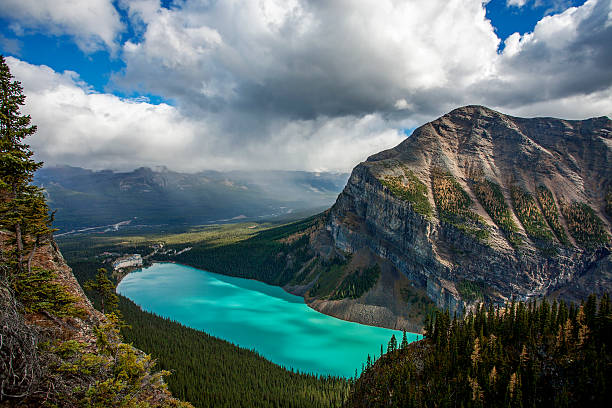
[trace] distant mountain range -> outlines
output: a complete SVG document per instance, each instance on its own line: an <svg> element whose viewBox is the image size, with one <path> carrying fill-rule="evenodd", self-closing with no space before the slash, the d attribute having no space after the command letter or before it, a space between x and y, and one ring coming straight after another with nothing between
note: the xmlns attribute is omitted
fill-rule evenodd
<svg viewBox="0 0 612 408"><path fill-rule="evenodd" d="M291 171L236 171L228 172L206 171L193 174L174 172L164 167L150 168L143 167L129 172L116 172L109 170L96 171L75 167L62 166L58 167L45 167L37 172L33 183L45 189L51 209L56 211L54 225L63 233L74 230L126 223L142 225L157 225L200 224L238 220L260 220L286 215L293 212L312 213L330 206L346 183L349 174L339 173L322 173Z"/></svg>

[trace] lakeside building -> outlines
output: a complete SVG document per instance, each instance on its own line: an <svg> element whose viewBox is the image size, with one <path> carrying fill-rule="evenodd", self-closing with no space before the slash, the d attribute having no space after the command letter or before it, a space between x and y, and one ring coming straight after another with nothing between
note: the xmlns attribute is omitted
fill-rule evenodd
<svg viewBox="0 0 612 408"><path fill-rule="evenodd" d="M130 254L132 255L127 255L119 258L115 260L112 264L114 270L130 267L139 267L143 265L142 255L138 254Z"/></svg>

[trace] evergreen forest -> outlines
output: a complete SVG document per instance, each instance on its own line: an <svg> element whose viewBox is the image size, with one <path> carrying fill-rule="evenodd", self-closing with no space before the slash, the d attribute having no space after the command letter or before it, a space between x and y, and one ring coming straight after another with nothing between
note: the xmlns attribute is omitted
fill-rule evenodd
<svg viewBox="0 0 612 408"><path fill-rule="evenodd" d="M350 381L342 378L334 377L322 377L290 371L267 360L252 350L248 350L169 320L143 311L127 298L120 296L120 309L128 326L121 330L126 341L156 357L158 366L173 372L166 379L170 389L175 397L191 402L195 407L340 407L350 388Z"/></svg>
<svg viewBox="0 0 612 408"><path fill-rule="evenodd" d="M513 303L504 308L482 307L463 318L451 317L448 312L437 311L427 323L425 340L397 347L395 339L390 340L388 352L374 364L368 364L356 384L346 406L353 407L584 407L607 406L612 375L612 313L608 294L598 299L593 295L580 305L544 301L525 303Z"/></svg>

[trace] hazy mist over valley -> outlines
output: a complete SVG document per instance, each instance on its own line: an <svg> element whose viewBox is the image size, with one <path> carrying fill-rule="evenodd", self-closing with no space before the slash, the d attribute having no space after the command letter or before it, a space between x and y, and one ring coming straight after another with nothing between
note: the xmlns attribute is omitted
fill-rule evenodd
<svg viewBox="0 0 612 408"><path fill-rule="evenodd" d="M309 216L326 209L332 204L346 183L349 174L278 171L235 171L229 172L207 171L195 173L178 173L163 167L151 168L140 168L130 172L96 171L73 167L45 167L37 172L34 183L44 189L51 209L55 211L55 226L63 233L86 228L107 226L127 221L132 225L150 226L155 225L194 225L246 221L262 221Z"/></svg>

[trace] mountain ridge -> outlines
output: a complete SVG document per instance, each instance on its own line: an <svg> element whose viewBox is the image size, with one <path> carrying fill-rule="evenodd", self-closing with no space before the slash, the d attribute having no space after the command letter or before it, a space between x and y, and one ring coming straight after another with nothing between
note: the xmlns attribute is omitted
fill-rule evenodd
<svg viewBox="0 0 612 408"><path fill-rule="evenodd" d="M67 166L55 167L44 167L35 174L34 183L44 188L51 208L56 210L55 225L64 231L68 230L113 224L132 219L139 223L152 224L202 224L236 217L257 219L274 217L295 211L311 211L329 206L348 178L348 174L270 171L266 172L228 172L206 171L195 173L178 173L164 167L154 168L141 167L129 172L116 172L109 170L96 171Z"/></svg>
<svg viewBox="0 0 612 408"><path fill-rule="evenodd" d="M411 136L394 148L373 155L355 167L345 188L327 214L324 229L314 241L326 233L339 258L347 254L353 258L369 253L369 264L381 264L383 278L360 298L337 300L333 289L323 296L313 296L312 305L318 310L353 320L355 303L372 310L367 322L401 329L410 304L401 301L400 292L406 288L424 291L437 307L460 313L482 301L502 304L513 298L528 299L551 295L577 301L590 292L602 293L612 288L612 258L610 254L610 230L612 215L608 212L612 179L612 121L605 117L570 121L552 118L516 118L479 106L472 105L457 109L416 129ZM387 285L387 300L366 301L381 285ZM329 253L318 252L321 257L329 257Z"/></svg>

